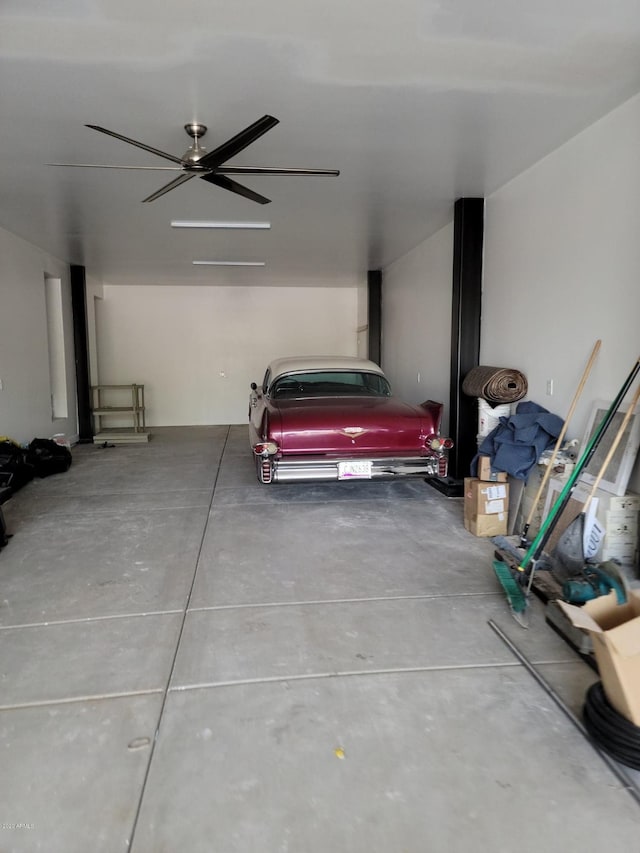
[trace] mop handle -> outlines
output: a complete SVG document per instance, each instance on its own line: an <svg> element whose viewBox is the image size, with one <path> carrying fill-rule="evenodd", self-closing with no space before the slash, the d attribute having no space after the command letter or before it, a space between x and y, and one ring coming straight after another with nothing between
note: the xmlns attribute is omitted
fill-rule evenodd
<svg viewBox="0 0 640 853"><path fill-rule="evenodd" d="M549 461L541 481L523 530L521 539L524 540L528 531L539 501L550 476L558 452L561 446L567 430L570 421L574 413L576 406L601 345L601 340L597 339L588 362L576 391L562 428L557 440L551 457Z"/></svg>
<svg viewBox="0 0 640 853"><path fill-rule="evenodd" d="M640 384L637 389L609 450L595 480L591 490L583 508L583 512L586 512L605 473L611 461L640 398Z"/></svg>
<svg viewBox="0 0 640 853"><path fill-rule="evenodd" d="M632 370L589 442L558 498L554 504L518 568L519 571L525 571L532 558L537 559L551 533L553 523L565 507L569 500L578 478L586 467L627 392L640 369L640 358L639 356Z"/></svg>

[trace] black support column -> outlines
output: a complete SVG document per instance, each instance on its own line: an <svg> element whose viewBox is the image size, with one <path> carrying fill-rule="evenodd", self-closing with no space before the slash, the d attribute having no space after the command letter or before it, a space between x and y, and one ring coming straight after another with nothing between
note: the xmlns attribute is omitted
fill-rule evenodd
<svg viewBox="0 0 640 853"><path fill-rule="evenodd" d="M454 209L454 229L451 343L449 425L449 435L455 443L449 457L449 475L447 479L433 481L434 486L449 496L461 496L463 492L463 478L470 475L470 464L477 451L477 433L478 423L477 400L462 393L462 383L468 372L479 364L482 291L483 236L484 228L484 198L461 198L456 201Z"/></svg>
<svg viewBox="0 0 640 853"><path fill-rule="evenodd" d="M81 443L91 442L94 434L91 412L91 405L88 351L86 302L86 282L84 266L70 265L70 271L74 340L77 396L79 439Z"/></svg>
<svg viewBox="0 0 640 853"><path fill-rule="evenodd" d="M382 309L381 302L382 274L380 270L372 270L367 272L368 298L368 358L381 366L381 343L382 331L381 327Z"/></svg>

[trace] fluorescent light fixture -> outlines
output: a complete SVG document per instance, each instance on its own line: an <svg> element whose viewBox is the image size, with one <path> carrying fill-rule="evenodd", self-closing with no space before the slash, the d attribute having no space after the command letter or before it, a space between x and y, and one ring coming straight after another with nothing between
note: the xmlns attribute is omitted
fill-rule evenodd
<svg viewBox="0 0 640 853"><path fill-rule="evenodd" d="M247 266L254 267L265 266L265 261L233 261L201 260L195 260L191 262L194 265L229 266Z"/></svg>
<svg viewBox="0 0 640 853"><path fill-rule="evenodd" d="M270 229L272 223L268 222L260 222L206 221L181 221L171 221L171 227L178 228L217 229L242 229L251 230Z"/></svg>

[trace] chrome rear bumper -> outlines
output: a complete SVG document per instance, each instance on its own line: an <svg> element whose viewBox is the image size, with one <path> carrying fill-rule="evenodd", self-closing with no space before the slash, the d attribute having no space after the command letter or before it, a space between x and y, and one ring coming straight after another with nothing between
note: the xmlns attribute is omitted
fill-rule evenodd
<svg viewBox="0 0 640 853"><path fill-rule="evenodd" d="M445 477L447 473L447 455L442 456L406 458L371 458L371 479L392 479L398 477L418 476L425 477ZM271 461L271 482L316 481L339 481L338 468L338 461L349 461L345 460L308 459L298 458Z"/></svg>

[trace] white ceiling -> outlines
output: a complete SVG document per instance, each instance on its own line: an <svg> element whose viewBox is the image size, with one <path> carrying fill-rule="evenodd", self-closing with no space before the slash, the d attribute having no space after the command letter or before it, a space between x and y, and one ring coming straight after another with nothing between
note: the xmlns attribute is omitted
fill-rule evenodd
<svg viewBox="0 0 640 853"><path fill-rule="evenodd" d="M352 282L366 271L389 264L450 220L455 198L489 194L640 89L640 3L636 0L538 0L530 4L507 0L223 0L2 0L0 7L0 226L112 283L189 283L214 281L263 284L320 281ZM273 200L264 207L196 178L147 205L140 201L175 176L169 172L61 168L45 165L54 162L168 166L155 156L84 127L96 123L180 157L190 142L182 126L197 120L210 128L204 143L210 150L266 113L281 122L230 162L247 165L340 169L340 177L242 177L241 182ZM171 219L270 220L270 232L185 232L170 229ZM265 268L232 269L191 266L192 259L265 260Z"/></svg>

